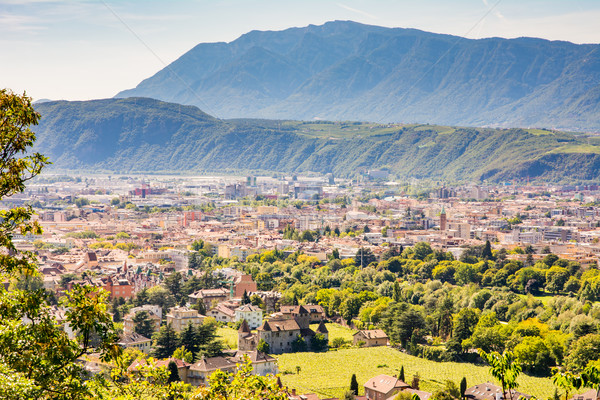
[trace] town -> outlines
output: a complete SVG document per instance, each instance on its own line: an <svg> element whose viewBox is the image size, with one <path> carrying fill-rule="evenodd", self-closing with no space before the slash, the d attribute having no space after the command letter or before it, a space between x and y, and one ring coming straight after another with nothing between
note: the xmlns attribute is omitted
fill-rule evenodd
<svg viewBox="0 0 600 400"><path fill-rule="evenodd" d="M280 374L279 384L287 387L290 399L343 397L349 388L340 383L319 388L297 378L311 372L298 365L287 367L285 355L307 351L332 353L336 350L383 346L402 355L406 353L437 361L450 361L449 357L432 355L441 339L450 350L452 333L460 322L439 323L426 333L425 325L416 320L407 337L385 323L384 309L394 300L420 304L419 297L438 290L453 293L463 285L508 286L531 297L525 308L542 306L544 292L582 298L585 286L593 292L587 319L598 313L599 287L595 273L600 252L600 190L597 185L575 186L539 185L512 181L504 184L443 186L435 182L389 182L386 171L370 171L353 180L337 180L333 176L245 177L62 175L44 174L29 184L24 192L2 200L5 208L31 204L44 233L13 235L17 248L37 253L41 276L28 286L45 289L57 301L76 285L91 284L109 292L113 320L122 332L118 344L130 352L133 370L150 354L166 365L173 363L181 380L194 386L206 385L215 370L231 371L248 356L257 375ZM445 385L415 369L407 380L401 373L362 375L361 389L353 375L352 395L379 400L406 393L426 400ZM461 388L459 398L490 399L503 389L489 382L491 378ZM510 320L509 309L516 298L506 298L487 308L482 305L474 307L482 320L489 308L500 322ZM111 367L98 358L87 357L81 360L91 374L104 373ZM431 264L428 274L410 274L407 257ZM547 395L533 379L525 386L537 392L515 394L514 398ZM543 277L517 273L539 265L549 268ZM519 324L541 324L538 312L516 320ZM465 342L459 344L455 360L471 357ZM64 320L65 309L56 301L53 311L59 321ZM338 275L341 270L350 270L353 281L351 285ZM476 320L464 339L472 340L479 325ZM305 271L315 271L320 283L315 285ZM557 365L563 359L548 357L547 366ZM492 259L506 267L486 269ZM371 363L388 366L385 359L373 359ZM64 329L74 338L74 330L65 323ZM502 346L489 345L486 350L502 350ZM504 269L516 269L502 278ZM485 303L493 293L484 292ZM598 332L593 323L588 333ZM520 277L523 284L510 284ZM390 265L395 260L404 265Z"/></svg>

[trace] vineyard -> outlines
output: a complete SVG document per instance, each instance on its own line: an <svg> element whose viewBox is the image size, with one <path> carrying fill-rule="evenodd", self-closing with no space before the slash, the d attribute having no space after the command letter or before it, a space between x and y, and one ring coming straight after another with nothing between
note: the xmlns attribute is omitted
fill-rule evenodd
<svg viewBox="0 0 600 400"><path fill-rule="evenodd" d="M384 374L397 376L403 365L405 370L405 379L410 383L414 374L418 373L421 379L420 389L432 392L443 387L445 380L452 380L458 385L462 377L466 377L469 386L488 381L496 383L490 374L489 367L450 362L441 363L414 357L388 347L374 347L372 348L353 348L321 353L291 353L277 356L283 384L290 388L295 388L301 393L315 393L323 397L341 397L348 388L352 374L356 374L362 392L362 385L373 376ZM550 379L533 377L521 374L518 380L520 391L534 395L538 398L547 398L553 396L554 388ZM296 367L300 367L299 374Z"/></svg>

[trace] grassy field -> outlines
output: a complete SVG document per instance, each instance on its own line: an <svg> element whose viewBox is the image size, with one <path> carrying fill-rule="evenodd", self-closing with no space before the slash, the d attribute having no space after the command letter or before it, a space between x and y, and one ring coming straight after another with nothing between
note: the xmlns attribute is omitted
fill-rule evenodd
<svg viewBox="0 0 600 400"><path fill-rule="evenodd" d="M351 343L353 339L353 334L357 331L347 328L335 323L326 323L326 327L328 331L329 342L331 343L334 338L340 337L350 342ZM319 324L311 324L311 329L316 330Z"/></svg>
<svg viewBox="0 0 600 400"><path fill-rule="evenodd" d="M575 153L596 154L600 154L600 146L583 144L578 145L570 144L572 145L567 145L556 148L547 153Z"/></svg>
<svg viewBox="0 0 600 400"><path fill-rule="evenodd" d="M277 356L282 383L290 388L295 388L302 393L315 393L323 397L341 397L348 388L352 374L355 373L362 392L362 385L369 379L380 374L397 375L403 365L405 369L405 378L410 384L413 374L419 373L421 380L421 389L432 392L442 387L445 380L452 380L458 385L463 376L467 379L468 386L488 381L496 383L490 373L488 367L462 363L439 363L411 356L388 347L376 347L372 348L353 348L323 353L291 353ZM521 374L518 380L520 390L544 399L550 397L555 391L550 379L532 377ZM300 373L296 375L296 366L300 366Z"/></svg>
<svg viewBox="0 0 600 400"><path fill-rule="evenodd" d="M232 349L237 349L237 344L238 334L237 330L227 327L221 327L217 329L217 336L221 337L222 341L225 343L225 347Z"/></svg>
<svg viewBox="0 0 600 400"><path fill-rule="evenodd" d="M554 132L550 130L540 129L531 128L529 129L524 129L528 132L534 135L550 135L554 134Z"/></svg>

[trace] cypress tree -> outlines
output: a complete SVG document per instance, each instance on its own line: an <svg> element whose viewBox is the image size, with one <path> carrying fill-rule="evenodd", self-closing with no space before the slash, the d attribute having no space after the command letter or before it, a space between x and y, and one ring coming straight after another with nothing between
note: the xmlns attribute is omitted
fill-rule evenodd
<svg viewBox="0 0 600 400"><path fill-rule="evenodd" d="M177 365L174 361L170 361L168 365L168 369L170 373L169 376L168 381L169 383L174 382L180 381L180 378L178 374L178 370Z"/></svg>
<svg viewBox="0 0 600 400"><path fill-rule="evenodd" d="M248 304L252 303L251 302L250 298L246 290L244 290L244 295L243 293L242 299L241 301L242 305Z"/></svg>
<svg viewBox="0 0 600 400"><path fill-rule="evenodd" d="M460 383L460 391L461 399L464 399L466 390L467 390L467 384L466 377L463 377Z"/></svg>
<svg viewBox="0 0 600 400"><path fill-rule="evenodd" d="M406 382L405 379L405 377L404 366L402 366L400 371L398 379L402 381L402 382Z"/></svg>
<svg viewBox="0 0 600 400"><path fill-rule="evenodd" d="M354 395L358 395L358 391L359 387L356 376L354 373L351 378L350 389L354 394Z"/></svg>

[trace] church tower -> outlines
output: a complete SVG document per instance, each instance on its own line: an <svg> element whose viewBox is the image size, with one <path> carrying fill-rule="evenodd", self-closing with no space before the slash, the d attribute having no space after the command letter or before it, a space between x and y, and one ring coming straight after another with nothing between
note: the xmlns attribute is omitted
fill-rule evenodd
<svg viewBox="0 0 600 400"><path fill-rule="evenodd" d="M445 231L446 230L447 220L445 209L443 206L440 215L440 229L441 231Z"/></svg>

